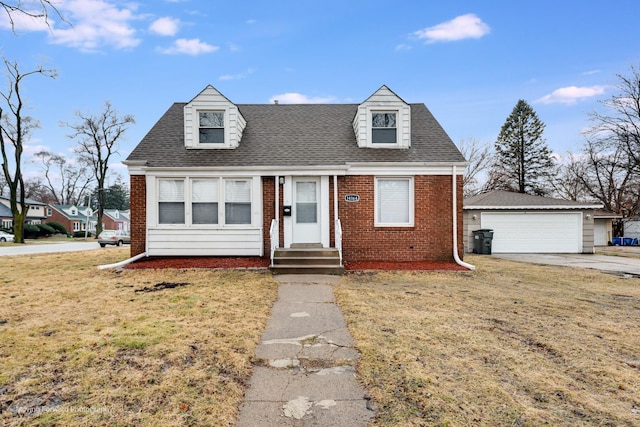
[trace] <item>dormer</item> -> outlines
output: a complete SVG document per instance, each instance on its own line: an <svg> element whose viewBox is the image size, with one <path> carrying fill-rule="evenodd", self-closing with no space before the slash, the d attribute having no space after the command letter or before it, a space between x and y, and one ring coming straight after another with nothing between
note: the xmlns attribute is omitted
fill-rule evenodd
<svg viewBox="0 0 640 427"><path fill-rule="evenodd" d="M77 216L78 214L78 208L75 206L71 206L70 209L70 215L73 216Z"/></svg>
<svg viewBox="0 0 640 427"><path fill-rule="evenodd" d="M353 126L358 146L362 148L411 148L411 107L386 86L384 85L359 106L353 122Z"/></svg>
<svg viewBox="0 0 640 427"><path fill-rule="evenodd" d="M189 149L232 149L238 147L245 127L246 121L235 104L230 101L212 86L208 86L188 103L184 106L184 125L185 147Z"/></svg>

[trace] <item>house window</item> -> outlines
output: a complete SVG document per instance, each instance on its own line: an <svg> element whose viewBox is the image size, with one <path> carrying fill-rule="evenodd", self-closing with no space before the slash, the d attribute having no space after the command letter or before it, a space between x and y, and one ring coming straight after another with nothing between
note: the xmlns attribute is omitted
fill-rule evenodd
<svg viewBox="0 0 640 427"><path fill-rule="evenodd" d="M76 231L80 231L80 223L78 222L73 222L73 230Z"/></svg>
<svg viewBox="0 0 640 427"><path fill-rule="evenodd" d="M192 195L191 199L192 205L192 224L218 224L218 179L197 179L192 181Z"/></svg>
<svg viewBox="0 0 640 427"><path fill-rule="evenodd" d="M372 115L372 143L396 144L397 140L396 113L388 112L374 112Z"/></svg>
<svg viewBox="0 0 640 427"><path fill-rule="evenodd" d="M409 177L397 178L388 178L377 178L375 182L375 226L413 226L413 179Z"/></svg>
<svg viewBox="0 0 640 427"><path fill-rule="evenodd" d="M185 224L185 219L184 184L184 180L162 179L159 182L159 224Z"/></svg>
<svg viewBox="0 0 640 427"><path fill-rule="evenodd" d="M224 135L224 112L215 112L209 111L205 112L201 111L199 114L199 143L204 144L225 144Z"/></svg>
<svg viewBox="0 0 640 427"><path fill-rule="evenodd" d="M52 216L52 210L51 208L47 208L47 216Z"/></svg>
<svg viewBox="0 0 640 427"><path fill-rule="evenodd" d="M225 181L225 224L251 224L251 186L249 180L233 180L229 179Z"/></svg>

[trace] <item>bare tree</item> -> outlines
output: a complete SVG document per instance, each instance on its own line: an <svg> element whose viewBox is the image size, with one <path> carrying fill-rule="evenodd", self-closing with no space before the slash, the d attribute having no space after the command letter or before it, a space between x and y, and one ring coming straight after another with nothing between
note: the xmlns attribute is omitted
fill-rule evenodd
<svg viewBox="0 0 640 427"><path fill-rule="evenodd" d="M561 199L577 201L585 201L589 199L594 199L589 190L584 184L584 180L587 173L588 163L585 159L585 155L579 155L569 152L565 158L557 160L555 167L554 178L549 182L553 189L553 195Z"/></svg>
<svg viewBox="0 0 640 427"><path fill-rule="evenodd" d="M12 28L15 32L15 20L16 16L24 16L42 21L49 26L50 20L50 16L54 15L59 17L64 23L66 21L57 8L51 0L35 0L26 2L23 0L16 0L12 1L0 1L0 6L6 13ZM36 6L30 9L30 5Z"/></svg>
<svg viewBox="0 0 640 427"><path fill-rule="evenodd" d="M464 197L470 197L479 194L485 190L487 179L487 173L493 162L491 148L491 144L484 144L473 138L461 141L458 148L469 163L467 167L463 178L464 190Z"/></svg>
<svg viewBox="0 0 640 427"><path fill-rule="evenodd" d="M618 82L617 88L618 92L602 102L604 109L600 111L594 111L589 115L594 126L586 133L591 137L605 140L611 145L619 145L627 152L628 167L640 174L640 70L632 65L629 76L617 74Z"/></svg>
<svg viewBox="0 0 640 427"><path fill-rule="evenodd" d="M81 161L73 163L63 156L58 154L54 154L47 151L42 151L34 154L34 161L39 167L43 173L46 183L45 185L50 192L53 198L53 203L64 205L81 203L83 195L91 191L89 188L94 179L89 167Z"/></svg>
<svg viewBox="0 0 640 427"><path fill-rule="evenodd" d="M97 226L96 235L102 231L102 219L105 207L105 183L108 173L111 156L117 153L119 141L130 125L135 123L134 115L126 115L120 116L109 101L105 101L103 112L96 115L86 114L77 111L76 116L78 120L74 123L65 123L73 132L68 136L78 141L75 151L79 158L90 166L96 182L98 191L97 197L98 205Z"/></svg>
<svg viewBox="0 0 640 427"><path fill-rule="evenodd" d="M54 78L56 72L39 67L35 70L23 73L19 69L17 63L3 59L7 71L8 89L4 92L0 92L8 111L5 113L0 105L0 148L2 156L2 168L3 174L9 188L10 205L13 217L13 224L16 243L24 243L23 229L28 207L25 201L26 196L22 170L22 156L25 142L27 142L34 128L38 127L38 121L31 117L24 114L25 105L20 91L23 80L30 76L38 74Z"/></svg>

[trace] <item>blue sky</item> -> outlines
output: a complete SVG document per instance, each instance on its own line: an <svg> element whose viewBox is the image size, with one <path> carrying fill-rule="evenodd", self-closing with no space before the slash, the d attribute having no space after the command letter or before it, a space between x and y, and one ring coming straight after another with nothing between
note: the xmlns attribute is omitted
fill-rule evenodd
<svg viewBox="0 0 640 427"><path fill-rule="evenodd" d="M587 114L613 93L617 73L628 74L631 65L640 66L640 33L637 28L640 4L637 0L585 1L418 1L277 1L150 0L132 1L102 0L57 0L58 8L73 27L52 15L49 28L29 19L16 18L14 36L5 15L0 16L0 53L9 60L17 60L23 72L41 65L58 70L56 80L38 76L26 79L23 88L32 115L42 123L27 146L25 158L43 149L70 156L74 143L66 137L70 130L58 126L61 121L74 121L74 112L99 113L106 99L122 114L133 114L138 122L127 131L116 162L123 160L173 102L188 101L210 83L235 103L269 103L276 99L281 103L359 103L384 84L408 102L424 102L456 143L473 138L486 143L493 142L518 99L527 99L547 127L544 135L550 148L560 154L581 149L581 132L588 124ZM126 167L113 163L113 169L126 176Z"/></svg>

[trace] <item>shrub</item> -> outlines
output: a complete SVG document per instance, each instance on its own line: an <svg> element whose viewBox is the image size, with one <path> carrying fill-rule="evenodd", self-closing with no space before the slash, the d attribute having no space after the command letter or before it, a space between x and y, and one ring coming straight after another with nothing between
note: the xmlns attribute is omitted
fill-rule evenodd
<svg viewBox="0 0 640 427"><path fill-rule="evenodd" d="M67 233L67 231L65 227L61 224L57 222L47 222L46 225L47 225L54 229L56 233L65 234Z"/></svg>
<svg viewBox="0 0 640 427"><path fill-rule="evenodd" d="M84 238L85 236L85 231L76 231L73 233L73 237L76 238ZM86 236L91 237L94 235L90 232L87 232Z"/></svg>
<svg viewBox="0 0 640 427"><path fill-rule="evenodd" d="M44 224L36 224L36 228L37 227L39 231L38 233L40 237L44 237L49 236L53 234L55 234L56 230L52 227L50 225Z"/></svg>
<svg viewBox="0 0 640 427"><path fill-rule="evenodd" d="M40 229L35 225L31 224L25 224L23 228L24 232L24 238L27 239L31 239L38 238L40 233Z"/></svg>

